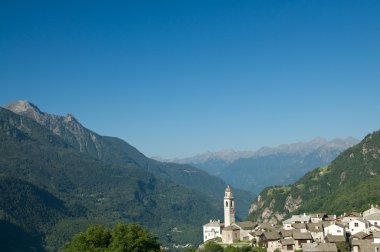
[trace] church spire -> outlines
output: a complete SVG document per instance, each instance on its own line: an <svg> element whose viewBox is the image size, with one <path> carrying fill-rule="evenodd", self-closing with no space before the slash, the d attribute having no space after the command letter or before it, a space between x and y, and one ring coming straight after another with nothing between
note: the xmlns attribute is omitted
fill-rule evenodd
<svg viewBox="0 0 380 252"><path fill-rule="evenodd" d="M229 184L225 190L224 203L224 219L225 227L227 227L234 223L235 223L235 206L233 194L231 187L230 188Z"/></svg>

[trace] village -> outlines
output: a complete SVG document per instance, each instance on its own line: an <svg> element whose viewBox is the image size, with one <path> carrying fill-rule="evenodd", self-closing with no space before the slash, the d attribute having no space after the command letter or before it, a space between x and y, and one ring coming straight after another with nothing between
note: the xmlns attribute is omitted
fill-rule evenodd
<svg viewBox="0 0 380 252"><path fill-rule="evenodd" d="M231 245L237 247L249 246L266 248L267 252L288 251L319 252L337 252L342 251L365 252L380 252L380 207L376 205L372 205L369 209L363 212L353 212L344 214L340 216L332 215L325 213L306 213L299 215L294 215L290 218L283 221L282 225L278 225L267 223L260 223L249 221L235 222L235 205L233 192L230 186L225 189L224 204L224 224L219 220L212 220L203 226L203 237L204 243L213 241L224 247Z"/></svg>

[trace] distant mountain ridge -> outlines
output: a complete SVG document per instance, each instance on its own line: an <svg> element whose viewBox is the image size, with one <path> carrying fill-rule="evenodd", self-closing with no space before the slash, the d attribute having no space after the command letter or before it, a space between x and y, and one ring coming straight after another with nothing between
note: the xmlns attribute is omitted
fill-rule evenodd
<svg viewBox="0 0 380 252"><path fill-rule="evenodd" d="M182 158L166 159L159 157L151 157L160 161L180 163L187 164L199 164L207 162L211 160L219 159L227 163L231 163L239 159L244 158L248 158L258 156L266 156L275 154L290 153L303 153L307 154L323 146L332 148L334 147L343 148L348 148L358 143L360 141L352 137L344 138L346 139L337 138L330 141L320 137L317 137L312 140L307 142L300 142L289 144L283 144L276 147L262 147L255 151L237 151L233 149L227 149L214 152L209 151L202 154L199 154L192 157Z"/></svg>
<svg viewBox="0 0 380 252"><path fill-rule="evenodd" d="M218 152L209 152L195 156L191 158L179 159L175 159L176 162L183 163L188 163L219 177L233 186L256 193L260 192L265 186L280 184L289 184L294 182L303 175L314 168L325 165L332 161L341 152L359 142L357 139L351 137L344 139L334 139L329 141L322 138L318 137L308 142L301 142L290 144L284 144L277 147L263 147L256 151L242 151L226 150Z"/></svg>

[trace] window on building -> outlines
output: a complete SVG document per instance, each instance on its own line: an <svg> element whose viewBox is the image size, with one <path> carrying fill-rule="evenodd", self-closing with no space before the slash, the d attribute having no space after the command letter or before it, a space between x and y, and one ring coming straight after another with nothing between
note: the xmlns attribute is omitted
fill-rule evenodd
<svg viewBox="0 0 380 252"><path fill-rule="evenodd" d="M228 207L228 201L226 201L226 207Z"/></svg>
<svg viewBox="0 0 380 252"><path fill-rule="evenodd" d="M354 226L357 227L358 227L358 223L354 223Z"/></svg>
<svg viewBox="0 0 380 252"><path fill-rule="evenodd" d="M337 233L341 233L341 230L337 230Z"/></svg>

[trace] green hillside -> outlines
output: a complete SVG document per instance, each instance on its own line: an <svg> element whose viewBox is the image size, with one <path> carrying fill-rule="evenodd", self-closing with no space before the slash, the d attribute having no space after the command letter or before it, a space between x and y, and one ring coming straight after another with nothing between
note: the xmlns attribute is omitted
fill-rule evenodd
<svg viewBox="0 0 380 252"><path fill-rule="evenodd" d="M330 165L316 169L306 174L294 184L287 186L277 186L269 187L262 191L251 207L251 213L248 219L257 219L270 220L275 222L280 221L292 213L315 212L323 212L340 214L345 212L354 211L362 211L368 207L372 203L380 204L380 130L368 135L358 144L348 149L338 156Z"/></svg>
<svg viewBox="0 0 380 252"><path fill-rule="evenodd" d="M2 185L5 189L0 191L0 196L2 200L0 219L4 225L0 225L2 233L9 229L14 229L16 234L19 231L28 235L35 247L38 247L38 238L48 250L55 250L80 230L84 230L87 225L96 223L111 225L119 221L131 222L135 221L150 229L158 235L162 243L166 244L191 242L196 243L201 241L201 225L208 222L209 218L222 216L222 209L219 201L180 185L169 181L160 179L133 163L123 164L110 164L78 151L58 136L31 119L15 114L5 109L0 108L0 173L2 180Z"/></svg>
<svg viewBox="0 0 380 252"><path fill-rule="evenodd" d="M49 129L62 139L66 143L79 152L87 154L95 159L99 160L110 165L130 165L138 167L163 180L178 184L220 201L222 200L226 183L221 179L210 175L206 172L193 166L171 163L159 162L149 158L128 143L119 138L106 136L101 136L83 126L73 115L69 114L65 116L53 115L40 111L37 106L25 101L16 101L6 106L6 107L12 111L32 119L41 125ZM237 213L239 217L244 218L247 216L247 210L254 196L251 192L235 189L237 209Z"/></svg>

